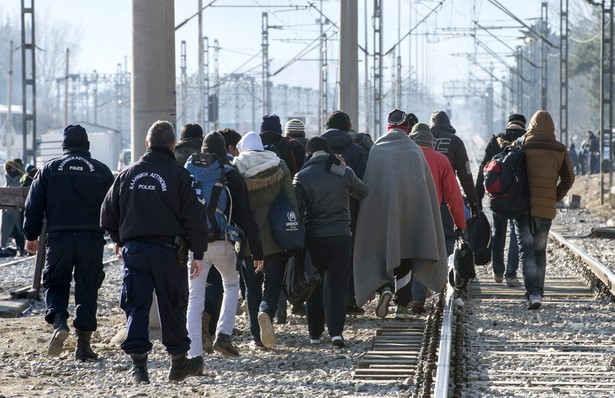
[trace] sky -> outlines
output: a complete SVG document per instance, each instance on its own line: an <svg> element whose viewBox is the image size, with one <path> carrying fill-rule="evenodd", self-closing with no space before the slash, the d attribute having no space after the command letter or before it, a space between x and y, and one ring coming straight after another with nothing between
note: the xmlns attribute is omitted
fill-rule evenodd
<svg viewBox="0 0 615 398"><path fill-rule="evenodd" d="M214 38L219 40L220 73L252 73L260 80L261 48L261 12L269 12L270 50L272 81L277 84L318 88L318 50L312 51L298 61L284 67L294 56L319 37L318 10L322 5L322 13L336 25L339 19L339 0L217 0L204 11L204 36L208 36L212 46ZM471 68L464 53L474 51L475 47L468 29L476 19L512 47L521 43L520 25L494 6L490 0L380 0L383 5L383 49L388 50L412 27L429 14L432 9L437 9L414 31L419 35L411 35L411 43L406 37L400 45L404 78L408 76L408 58L412 59L414 74L435 92L440 92L444 81L467 79L470 71L484 78L485 73L475 66ZM73 25L80 34L81 51L71 59L71 71L89 73L95 69L100 73L114 73L118 63L130 62L131 0L34 0L37 11L37 24L43 18ZM197 71L197 19L196 16L176 31L176 66L180 66L180 41L186 40L188 50L187 61L189 73ZM540 14L541 0L498 0L510 11L530 25ZM175 26L190 17L197 11L198 0L175 0ZM324 26L332 36L328 49L328 57L333 58L329 70L329 82L334 82L336 75L337 41L336 28L329 24ZM21 0L3 0L0 4L0 16L18 22ZM481 33L481 40L505 61L512 64L511 52L500 42ZM364 47L365 3L371 18L373 0L359 0L359 44ZM559 32L558 0L550 0L549 5L549 26ZM496 75L505 73L504 64L479 55L478 60L486 67L493 61ZM385 79L391 75L391 57L384 57ZM571 7L589 8L583 0L570 0ZM373 50L370 20L368 51ZM514 29L496 29L513 25ZM205 6L212 0L203 0ZM296 8L282 7L290 4ZM361 64L358 71L364 73Z"/></svg>

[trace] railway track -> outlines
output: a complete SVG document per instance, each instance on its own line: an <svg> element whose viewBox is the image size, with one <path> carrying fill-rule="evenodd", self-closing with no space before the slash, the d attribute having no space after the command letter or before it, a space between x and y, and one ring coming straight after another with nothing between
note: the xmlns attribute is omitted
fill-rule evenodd
<svg viewBox="0 0 615 398"><path fill-rule="evenodd" d="M489 397L493 396L554 397L612 397L615 390L615 335L610 325L615 308L612 303L615 291L615 275L604 266L563 237L572 235L567 231L557 231L554 226L548 248L548 262L543 305L539 311L528 311L525 306L524 287L512 288L494 281L489 267L476 267L479 275L461 295L464 305L455 306L453 293L443 294L426 319L394 324L382 322L373 341L373 350L366 353L356 366L353 378L359 381L406 383L411 397Z"/></svg>

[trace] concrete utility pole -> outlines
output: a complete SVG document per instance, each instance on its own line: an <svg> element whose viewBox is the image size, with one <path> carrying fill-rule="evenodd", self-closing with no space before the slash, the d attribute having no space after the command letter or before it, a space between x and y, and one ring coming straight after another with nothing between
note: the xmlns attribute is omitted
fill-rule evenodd
<svg viewBox="0 0 615 398"><path fill-rule="evenodd" d="M358 5L357 0L341 0L340 29L340 36L339 75L340 87L338 101L338 107L349 115L352 126L356 129L358 128L358 115L359 111L358 106L359 101L358 78Z"/></svg>
<svg viewBox="0 0 615 398"><path fill-rule="evenodd" d="M154 2L147 0L132 0L132 64L131 95L132 100L131 117L131 130L132 134L131 147L133 162L145 153L145 139L149 128L156 120L166 120L174 124L176 123L175 93L175 40L174 17L174 0L159 0Z"/></svg>

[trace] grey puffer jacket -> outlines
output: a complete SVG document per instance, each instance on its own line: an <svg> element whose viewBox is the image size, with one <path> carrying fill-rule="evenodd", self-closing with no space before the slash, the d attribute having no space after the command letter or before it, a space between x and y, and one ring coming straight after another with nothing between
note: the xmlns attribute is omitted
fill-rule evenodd
<svg viewBox="0 0 615 398"><path fill-rule="evenodd" d="M354 171L343 163L339 165L333 165L329 171L325 170L330 156L325 152L316 152L313 156L295 176L293 181L299 207L299 213L306 228L306 237L351 236L349 200L351 197L358 200L365 198L368 193L367 186L355 175Z"/></svg>

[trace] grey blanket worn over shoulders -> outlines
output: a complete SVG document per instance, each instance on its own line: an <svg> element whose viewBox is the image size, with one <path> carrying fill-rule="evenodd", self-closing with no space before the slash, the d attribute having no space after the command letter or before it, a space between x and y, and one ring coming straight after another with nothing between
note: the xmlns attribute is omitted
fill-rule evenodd
<svg viewBox="0 0 615 398"><path fill-rule="evenodd" d="M441 291L446 283L448 269L443 230L436 190L430 170L421 149L401 130L394 129L377 140L371 150L363 181L368 187L370 195L362 201L358 216L354 248L354 277L356 301L359 306L365 304L371 295L385 284L394 282L393 270L400 265L401 259L411 259L413 266L413 273L421 282L434 291Z"/></svg>

